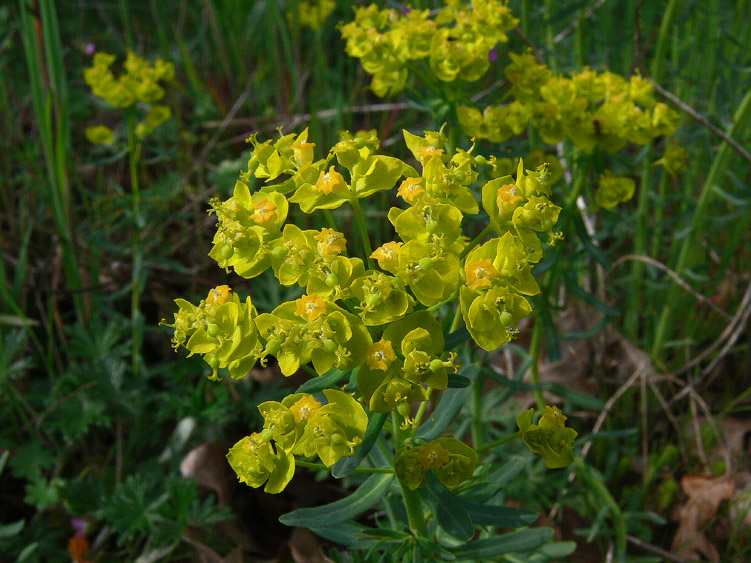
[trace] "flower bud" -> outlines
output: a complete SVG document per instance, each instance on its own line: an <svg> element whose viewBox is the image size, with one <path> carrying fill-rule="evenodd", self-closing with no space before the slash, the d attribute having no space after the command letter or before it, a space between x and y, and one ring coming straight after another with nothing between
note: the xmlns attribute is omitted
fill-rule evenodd
<svg viewBox="0 0 751 563"><path fill-rule="evenodd" d="M328 339L324 339L323 342L323 349L327 352L332 353L336 351L338 347L338 345L334 340Z"/></svg>
<svg viewBox="0 0 751 563"><path fill-rule="evenodd" d="M211 323L207 325L207 332L210 336L215 337L220 333L220 328L217 324Z"/></svg>
<svg viewBox="0 0 751 563"><path fill-rule="evenodd" d="M371 308L376 306L381 303L381 299L379 295L377 294L370 294L365 297L365 302L367 307Z"/></svg>
<svg viewBox="0 0 751 563"><path fill-rule="evenodd" d="M331 443L336 446L340 446L345 444L346 443L346 439L340 434L335 432L336 433L333 433L328 437Z"/></svg>
<svg viewBox="0 0 751 563"><path fill-rule="evenodd" d="M217 358L212 354L206 354L205 358L204 359L212 369L213 370L217 370L220 366L220 362L218 358Z"/></svg>
<svg viewBox="0 0 751 563"><path fill-rule="evenodd" d="M408 418L410 414L410 404L407 402L400 402L397 407L397 410L402 417Z"/></svg>
<svg viewBox="0 0 751 563"><path fill-rule="evenodd" d="M502 311L500 315L500 319L502 324L507 327L511 325L513 322L513 317L511 313L505 310L503 311Z"/></svg>
<svg viewBox="0 0 751 563"><path fill-rule="evenodd" d="M230 246L226 246L222 247L221 254L222 258L226 260L230 259L233 256L234 252L234 248Z"/></svg>
<svg viewBox="0 0 751 563"><path fill-rule="evenodd" d="M266 353L272 355L276 355L279 350L281 343L278 339L273 339L268 341L265 349Z"/></svg>
<svg viewBox="0 0 751 563"><path fill-rule="evenodd" d="M436 358L431 361L429 365L429 369L434 373L435 373L441 370L444 366L444 362L443 362L439 359Z"/></svg>
<svg viewBox="0 0 751 563"><path fill-rule="evenodd" d="M335 287L339 285L339 281L337 276L335 274L331 273L326 276L325 280L325 284L329 287Z"/></svg>

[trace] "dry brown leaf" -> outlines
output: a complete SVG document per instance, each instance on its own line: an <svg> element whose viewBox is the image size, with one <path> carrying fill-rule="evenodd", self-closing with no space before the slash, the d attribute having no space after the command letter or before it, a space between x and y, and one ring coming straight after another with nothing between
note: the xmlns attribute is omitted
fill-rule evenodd
<svg viewBox="0 0 751 563"><path fill-rule="evenodd" d="M332 560L325 556L315 536L308 529L304 528L296 527L293 531L292 535L288 543L289 550L293 560L296 563L333 563Z"/></svg>
<svg viewBox="0 0 751 563"><path fill-rule="evenodd" d="M200 486L213 490L217 495L217 503L220 508L228 505L230 483L228 479L226 455L225 449L217 443L205 443L190 451L181 462L180 469L182 476L188 479L197 479Z"/></svg>
<svg viewBox="0 0 751 563"><path fill-rule="evenodd" d="M671 548L671 552L684 558L705 558L714 563L719 563L720 557L718 550L704 533L704 528L715 516L722 501L732 498L734 491L733 478L729 475L717 478L699 475L684 475L681 480L681 488L689 497L685 505L677 509L676 514L679 524Z"/></svg>

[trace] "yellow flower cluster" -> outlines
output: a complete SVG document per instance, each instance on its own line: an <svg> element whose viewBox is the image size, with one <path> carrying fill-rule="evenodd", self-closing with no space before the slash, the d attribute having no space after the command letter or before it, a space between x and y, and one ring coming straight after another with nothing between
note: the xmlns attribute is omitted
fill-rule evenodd
<svg viewBox="0 0 751 563"><path fill-rule="evenodd" d="M679 115L654 99L652 83L636 74L627 80L617 74L586 69L569 77L555 76L530 53L516 54L511 53L512 62L505 69L505 74L512 86L513 102L503 106L489 106L482 110L464 105L457 110L461 126L468 135L496 142L502 142L526 129L529 124L534 126L545 143L552 144L568 139L585 152L596 148L611 152L619 150L628 143L645 144L656 137L673 135Z"/></svg>
<svg viewBox="0 0 751 563"><path fill-rule="evenodd" d="M296 12L289 11L287 15L288 19L292 21L296 19L297 23L302 27L307 27L315 31L319 29L332 13L336 7L336 2L333 0L300 0L296 5Z"/></svg>
<svg viewBox="0 0 751 563"><path fill-rule="evenodd" d="M128 52L121 75L116 76L111 68L117 57L112 54L100 52L94 56L93 65L84 70L84 78L95 96L105 101L116 108L125 109L141 104L148 106L144 118L135 127L135 135L141 139L153 133L154 129L169 119L171 111L168 106L155 104L165 96L165 90L159 83L173 81L175 72L173 64L160 59L150 63L133 52ZM86 134L90 142L109 144L115 139L104 131L103 125L95 129L91 128Z"/></svg>
<svg viewBox="0 0 751 563"><path fill-rule="evenodd" d="M371 88L380 98L403 90L414 62L426 60L431 72L443 82L452 82L457 79L476 81L488 71L490 51L499 43L507 41L506 33L518 24L505 2L497 0L478 0L468 3L457 0L449 0L432 20L430 11L408 9L402 12L392 9L380 9L375 4L355 9L355 20L339 27L346 42L346 53L360 59L364 69L373 76Z"/></svg>
<svg viewBox="0 0 751 563"><path fill-rule="evenodd" d="M520 161L515 177L501 176L478 186L479 168L494 169L496 159L458 148L450 149L443 131L402 132L417 169L402 160L377 154L379 141L374 132L344 133L323 159L317 159L307 130L262 143L252 135L253 152L229 200L210 202L219 222L210 255L222 267L250 279L270 268L282 286L300 285L307 292L300 298L279 304L270 312L257 313L249 299L244 303L224 285L214 289L198 307L177 299L174 343L202 355L215 371L227 367L232 377L240 377L256 362L274 356L286 377L309 363L318 375L348 371L357 386L356 400L336 389L323 392L339 406L323 407L304 425L293 416L300 397L287 398L279 404L260 406L267 423L263 432L246 438L233 448L230 458L241 480L277 493L291 477L295 455L318 455L327 466L356 451L368 420L363 405L372 413L399 412L409 427L412 404L427 401L430 389L447 390L451 375L457 372L456 354L445 350L444 330L437 318L443 305L459 302L458 311L478 346L493 351L518 333L517 324L532 311L526 297L540 292L530 269L543 256L539 233L546 233L551 244L561 235L553 230L561 209L551 203L547 164L529 172ZM365 255L350 257L345 236L335 228L333 215L327 214L332 227L306 230L287 222L290 203L307 213L348 205L362 218L360 202L378 191L393 190L406 204L387 211L399 240L388 240L372 251L365 220L358 220ZM441 442L433 448L410 450L409 456L450 452L434 464L442 482L454 487L472 474L476 457L453 442ZM489 241L470 243L462 228L464 215L479 213L481 204L491 219L484 234L496 233ZM425 472L410 477L410 487L421 484ZM248 185L261 182L253 193ZM309 398L304 405L317 407Z"/></svg>

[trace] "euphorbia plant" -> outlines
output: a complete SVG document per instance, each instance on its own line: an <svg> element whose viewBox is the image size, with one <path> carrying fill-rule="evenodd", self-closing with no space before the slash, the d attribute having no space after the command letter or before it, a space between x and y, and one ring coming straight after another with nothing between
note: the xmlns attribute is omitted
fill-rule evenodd
<svg viewBox="0 0 751 563"><path fill-rule="evenodd" d="M468 544L477 527L492 524L515 528L535 520L532 511L482 505L465 493L480 485L485 451L499 444L489 444L477 451L456 436L442 436L467 399L466 388L474 383L479 368L464 344L469 336L478 347L491 352L517 336L519 322L532 311L527 297L540 292L530 269L542 258L544 244L554 244L562 235L554 230L560 209L550 201L547 164L527 171L521 161L515 175L485 181L497 159L450 146L442 131L427 131L421 136L404 131L404 139L416 165L376 153L380 142L373 132L347 133L319 160L305 131L262 142L251 136L254 151L229 200L210 202L219 222L210 255L224 270L252 279L270 268L281 285L305 287L305 295L264 312L226 286L216 287L196 306L178 298L173 343L203 357L211 369L211 378L244 378L255 363L275 358L286 377L304 368L314 377L280 402L268 401L258 405L264 427L235 443L226 457L242 482L270 493L280 493L294 476L296 466L329 470L337 478L355 472L373 474L349 497L333 505L296 511L282 517L284 523L309 526L321 535L345 543L354 539L377 549L395 549L419 559L422 555L466 559L473 549L502 550L501 536L484 537ZM549 467L563 467L572 461L573 430L565 428L561 411L550 407L536 426L531 411L519 415L519 430L503 441L519 437L545 457ZM405 205L388 209L387 216L397 236L373 246L360 201L391 189ZM394 487L404 507L402 511L388 505L390 530L344 524L379 502ZM332 210L349 205L357 222L363 255L354 256ZM287 221L290 204L297 204L304 213L322 213L330 226L320 230L304 229ZM532 550L550 538L553 530L519 530L516 551ZM464 230L464 215L486 214L486 228L472 239ZM430 400L441 394L437 407L426 417ZM457 349L462 348L469 365L460 366Z"/></svg>

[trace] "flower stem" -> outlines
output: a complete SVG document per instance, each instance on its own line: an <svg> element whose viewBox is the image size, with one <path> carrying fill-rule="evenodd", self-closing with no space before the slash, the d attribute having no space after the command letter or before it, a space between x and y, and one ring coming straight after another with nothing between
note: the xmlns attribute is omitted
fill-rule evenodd
<svg viewBox="0 0 751 563"><path fill-rule="evenodd" d="M474 447L478 452L482 452L490 450L521 437L522 435L520 431L500 439L483 445L479 447Z"/></svg>
<svg viewBox="0 0 751 563"><path fill-rule="evenodd" d="M428 404L433 391L433 387L427 387L427 399L421 403L416 414L414 420L413 429L413 435L415 434L423 418Z"/></svg>
<svg viewBox="0 0 751 563"><path fill-rule="evenodd" d="M359 467L352 470L353 473L368 474L393 474L394 470L391 468L381 468ZM295 465L313 470L330 470L330 468L325 465L320 463L300 461L301 460L295 460Z"/></svg>
<svg viewBox="0 0 751 563"><path fill-rule="evenodd" d="M492 231L492 225L488 224L481 233L476 236L469 244L460 254L459 259L461 261Z"/></svg>
<svg viewBox="0 0 751 563"><path fill-rule="evenodd" d="M400 481L401 492L408 518L410 529L416 534L423 536L427 536L427 528L423 512L421 500L417 492L412 490ZM401 430L402 416L396 411L392 411L392 422L395 445L395 451L399 450L405 437L405 432Z"/></svg>
<svg viewBox="0 0 751 563"><path fill-rule="evenodd" d="M473 383L472 392L472 402L471 406L472 412L472 425L471 430L473 447L477 450L481 448L483 432L482 413L482 392L486 377L486 373L483 369L478 375Z"/></svg>
<svg viewBox="0 0 751 563"><path fill-rule="evenodd" d="M358 199L357 197L354 197L349 201L353 209L363 243L364 250L366 255L369 269L375 269L375 263L372 257L372 248L368 233L364 215Z"/></svg>
<svg viewBox="0 0 751 563"><path fill-rule="evenodd" d="M133 226L133 255L131 299L132 343L132 366L133 374L137 375L140 370L140 358L142 339L142 332L140 308L140 301L142 290L141 286L143 261L143 255L141 245L141 196L138 170L141 148L141 143L136 139L133 113L128 113L127 118L128 146L130 175L132 196Z"/></svg>

